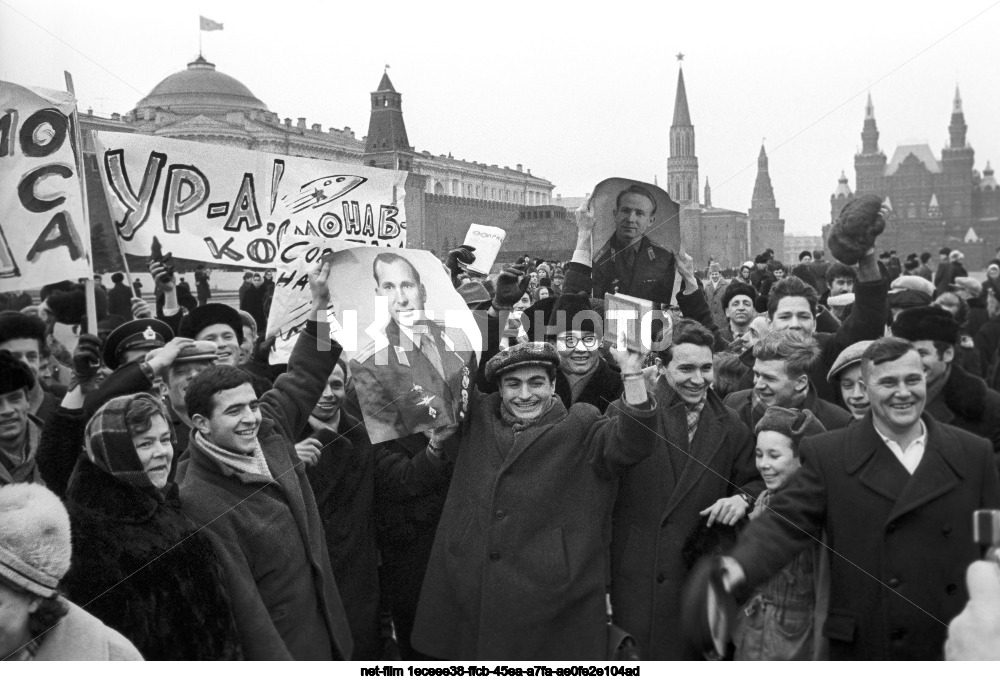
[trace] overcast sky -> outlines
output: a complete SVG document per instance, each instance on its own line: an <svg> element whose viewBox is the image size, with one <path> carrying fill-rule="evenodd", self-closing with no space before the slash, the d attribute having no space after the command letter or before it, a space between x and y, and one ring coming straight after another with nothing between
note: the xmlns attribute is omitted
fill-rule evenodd
<svg viewBox="0 0 1000 680"><path fill-rule="evenodd" d="M994 49L1000 29L1000 2L985 0L938 2L668 2L583 4L511 0L500 3L440 2L246 2L173 0L169 2L0 0L0 80L61 89L64 69L73 73L81 109L125 113L163 78L181 69L198 54L198 15L224 23L224 31L203 33L204 57L240 81L280 116L367 133L370 93L377 85L385 63L402 100L410 142L419 150L512 167L518 163L556 184L555 194L581 196L608 175L666 182L669 132L681 51L702 183L710 177L714 205L744 211L749 207L760 144L765 137L775 195L789 234L816 234L830 216L830 196L843 169L854 187L853 155L859 148L866 92L871 89L883 149L890 158L898 143L928 142L937 157L945 144L955 86L960 85L977 170L1000 161L1000 74Z"/></svg>

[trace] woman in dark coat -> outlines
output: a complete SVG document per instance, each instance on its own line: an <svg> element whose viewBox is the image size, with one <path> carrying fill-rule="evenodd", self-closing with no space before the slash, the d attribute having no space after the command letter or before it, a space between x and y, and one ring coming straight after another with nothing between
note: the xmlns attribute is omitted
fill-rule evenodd
<svg viewBox="0 0 1000 680"><path fill-rule="evenodd" d="M197 531L197 527L180 511L176 485L167 481L173 452L171 423L163 404L145 392L109 400L88 422L85 433L86 455L79 458L64 499L72 521L73 564L62 584L70 599L130 639L147 660L237 660L242 658L223 572L209 542Z"/></svg>

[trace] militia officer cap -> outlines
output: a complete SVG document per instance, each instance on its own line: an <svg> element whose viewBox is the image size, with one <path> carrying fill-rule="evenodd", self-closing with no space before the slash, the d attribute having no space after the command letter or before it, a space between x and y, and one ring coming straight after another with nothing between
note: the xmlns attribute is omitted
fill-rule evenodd
<svg viewBox="0 0 1000 680"><path fill-rule="evenodd" d="M105 343L103 353L104 361L107 367L113 370L117 369L121 364L122 357L126 351L142 349L150 350L162 347L173 338L173 333L169 325L157 319L137 319L120 325L109 334Z"/></svg>

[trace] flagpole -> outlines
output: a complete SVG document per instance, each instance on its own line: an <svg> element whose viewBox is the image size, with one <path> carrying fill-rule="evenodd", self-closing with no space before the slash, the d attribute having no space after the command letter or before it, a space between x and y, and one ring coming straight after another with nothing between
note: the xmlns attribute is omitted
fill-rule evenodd
<svg viewBox="0 0 1000 680"><path fill-rule="evenodd" d="M203 55L202 54L202 38L203 32L199 24L199 56Z"/></svg>
<svg viewBox="0 0 1000 680"><path fill-rule="evenodd" d="M90 233L89 212L84 173L83 150L78 117L78 103L74 100L74 107L71 117L72 134L74 135L75 154L75 160L81 188L81 198L84 220L88 226L87 232ZM92 242L85 243L90 273L85 282L85 300L87 320L87 332L96 335L98 321L97 316L95 284L93 274L93 265ZM64 71L65 84L69 94L75 98L75 90L72 76L69 71Z"/></svg>

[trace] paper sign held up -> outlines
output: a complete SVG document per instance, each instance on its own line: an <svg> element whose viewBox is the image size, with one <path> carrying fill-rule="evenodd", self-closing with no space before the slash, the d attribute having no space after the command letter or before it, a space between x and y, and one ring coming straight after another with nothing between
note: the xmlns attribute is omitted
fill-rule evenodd
<svg viewBox="0 0 1000 680"><path fill-rule="evenodd" d="M502 228L475 224L471 224L463 245L474 246L475 261L466 268L472 272L484 275L488 275L497 258L507 232Z"/></svg>
<svg viewBox="0 0 1000 680"><path fill-rule="evenodd" d="M652 302L627 295L607 293L605 297L605 310L604 341L611 346L617 346L623 335L627 349L644 354L653 347L651 333L653 310ZM669 323L669 315L664 322Z"/></svg>

